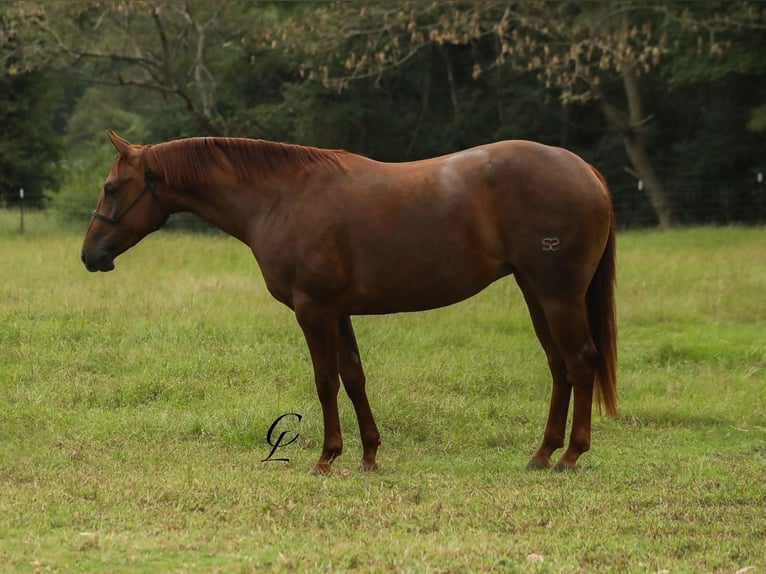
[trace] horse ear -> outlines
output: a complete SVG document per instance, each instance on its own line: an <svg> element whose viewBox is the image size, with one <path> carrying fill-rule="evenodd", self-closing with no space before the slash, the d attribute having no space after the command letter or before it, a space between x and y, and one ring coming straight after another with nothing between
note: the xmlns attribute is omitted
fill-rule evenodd
<svg viewBox="0 0 766 574"><path fill-rule="evenodd" d="M138 148L112 130L108 130L107 134L111 142L120 155L127 159L132 164L136 162L139 154Z"/></svg>
<svg viewBox="0 0 766 574"><path fill-rule="evenodd" d="M123 155L128 155L132 148L131 143L117 134L117 133L112 130L108 130L107 134L111 142L118 152Z"/></svg>

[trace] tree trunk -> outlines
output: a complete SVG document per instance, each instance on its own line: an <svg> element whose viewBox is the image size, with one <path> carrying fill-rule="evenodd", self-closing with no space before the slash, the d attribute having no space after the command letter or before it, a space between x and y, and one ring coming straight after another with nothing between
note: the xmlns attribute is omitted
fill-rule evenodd
<svg viewBox="0 0 766 574"><path fill-rule="evenodd" d="M636 139L623 135L623 142L634 169L643 183L643 188L656 215L661 228L669 228L673 226L674 222L672 211L672 206L660 182L655 173L650 159L641 138Z"/></svg>
<svg viewBox="0 0 766 574"><path fill-rule="evenodd" d="M462 112L459 100L457 94L457 86L454 74L454 71L448 50L442 45L440 47L440 51L445 61L447 79L449 88L450 98L453 110L453 123L458 127L459 131L462 135ZM462 137L460 137L461 146L462 144Z"/></svg>
<svg viewBox="0 0 766 574"><path fill-rule="evenodd" d="M571 115L572 105L567 101L561 101L560 120L560 146L568 149L571 144L570 139L571 131Z"/></svg>
<svg viewBox="0 0 766 574"><path fill-rule="evenodd" d="M661 228L669 228L673 226L674 222L671 203L661 183L657 177L646 149L645 134L645 125L648 118L643 114L643 104L636 75L633 69L626 66L621 73L628 106L628 117L624 118L619 111L602 97L600 101L602 110L606 117L610 127L619 133L634 170L643 183L643 188L656 215Z"/></svg>
<svg viewBox="0 0 766 574"><path fill-rule="evenodd" d="M430 103L430 97L431 77L430 68L426 67L424 74L422 86L421 109L407 149L404 156L404 160L410 160L412 151L419 136L425 115L427 114Z"/></svg>

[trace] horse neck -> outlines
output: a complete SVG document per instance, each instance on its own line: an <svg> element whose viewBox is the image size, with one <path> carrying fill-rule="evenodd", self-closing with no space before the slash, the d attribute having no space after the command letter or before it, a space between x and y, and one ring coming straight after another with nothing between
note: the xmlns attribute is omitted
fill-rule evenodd
<svg viewBox="0 0 766 574"><path fill-rule="evenodd" d="M261 210L263 199L257 189L259 184L240 182L236 178L223 176L197 185L191 185L179 190L174 191L171 201L174 206L172 212L191 212L223 231L248 244L248 230L252 228L253 220Z"/></svg>
<svg viewBox="0 0 766 574"><path fill-rule="evenodd" d="M240 140L228 138L192 138L148 147L148 157L151 168L155 165L170 188L168 202L170 211L190 211L248 244L249 232L258 226L258 219L289 197L295 197L314 173L337 171L340 165L336 152L256 140Z"/></svg>

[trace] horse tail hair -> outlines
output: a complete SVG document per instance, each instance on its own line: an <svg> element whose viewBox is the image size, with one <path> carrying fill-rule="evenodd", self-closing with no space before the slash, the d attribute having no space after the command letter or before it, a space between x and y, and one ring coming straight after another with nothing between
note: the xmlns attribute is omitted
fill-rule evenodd
<svg viewBox="0 0 766 574"><path fill-rule="evenodd" d="M600 410L605 411L607 416L617 416L617 333L615 296L616 272L616 221L607 183L602 174L595 168L590 166L610 196L610 227L606 245L596 271L587 290L586 303L591 334L598 353L594 389L594 394Z"/></svg>

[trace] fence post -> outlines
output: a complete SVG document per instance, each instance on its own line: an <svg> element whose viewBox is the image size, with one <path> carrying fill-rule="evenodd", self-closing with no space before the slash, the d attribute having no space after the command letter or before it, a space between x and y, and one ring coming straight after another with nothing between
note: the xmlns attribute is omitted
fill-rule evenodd
<svg viewBox="0 0 766 574"><path fill-rule="evenodd" d="M24 232L24 189L20 187L19 191L20 205L20 233L23 234Z"/></svg>

